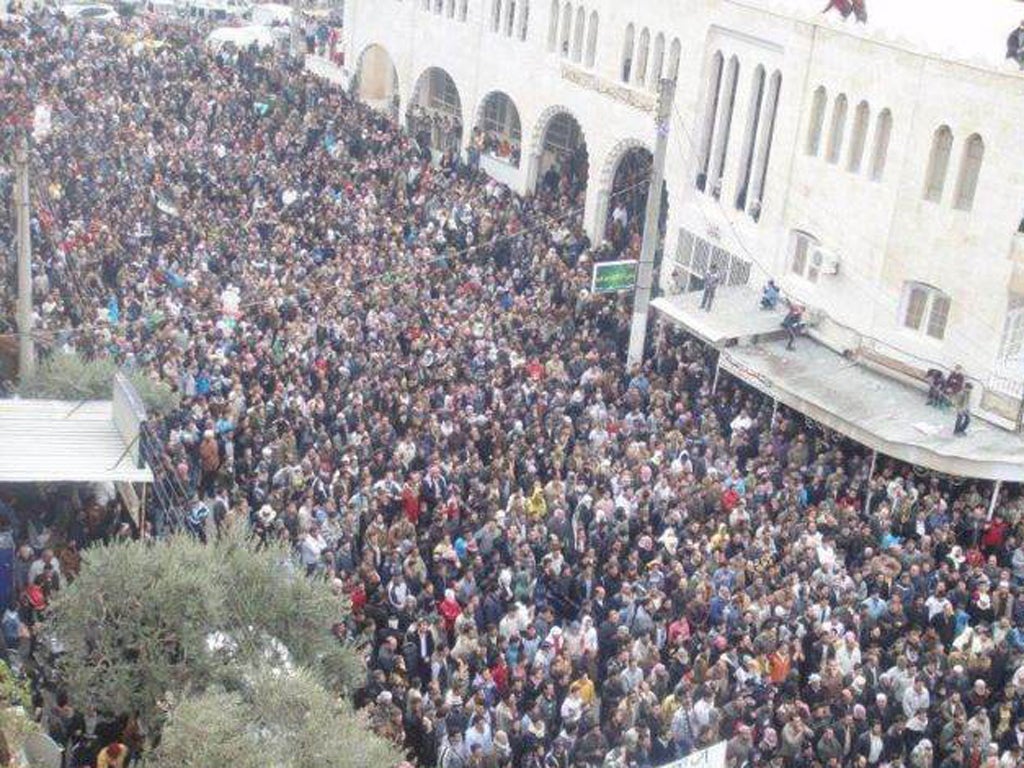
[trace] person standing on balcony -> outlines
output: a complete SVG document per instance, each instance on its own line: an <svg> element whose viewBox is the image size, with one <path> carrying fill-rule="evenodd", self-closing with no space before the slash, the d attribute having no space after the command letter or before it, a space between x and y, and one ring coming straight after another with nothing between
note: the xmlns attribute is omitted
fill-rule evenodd
<svg viewBox="0 0 1024 768"><path fill-rule="evenodd" d="M954 429L954 434L959 435L965 434L971 420L969 411L970 403L970 396L972 388L972 384L968 382L953 395L951 399L953 404L956 409L956 417Z"/></svg>
<svg viewBox="0 0 1024 768"><path fill-rule="evenodd" d="M704 286L700 308L710 312L714 299L716 290L721 281L721 276L719 271L717 265L712 264L710 268L704 277Z"/></svg>

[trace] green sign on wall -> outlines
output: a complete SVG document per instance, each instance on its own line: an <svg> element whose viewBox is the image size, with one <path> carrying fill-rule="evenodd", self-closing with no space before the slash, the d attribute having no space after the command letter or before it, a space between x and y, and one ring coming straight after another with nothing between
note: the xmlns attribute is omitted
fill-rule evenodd
<svg viewBox="0 0 1024 768"><path fill-rule="evenodd" d="M592 293L609 293L633 290L636 281L637 263L636 259L599 263L595 263L593 272Z"/></svg>

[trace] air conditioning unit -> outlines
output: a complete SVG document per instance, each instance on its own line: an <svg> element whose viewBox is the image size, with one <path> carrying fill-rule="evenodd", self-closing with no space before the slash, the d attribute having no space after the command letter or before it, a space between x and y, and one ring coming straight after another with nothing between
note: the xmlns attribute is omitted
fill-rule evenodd
<svg viewBox="0 0 1024 768"><path fill-rule="evenodd" d="M813 267L823 274L835 275L839 273L840 260L838 256L831 252L820 248L814 248L811 258Z"/></svg>

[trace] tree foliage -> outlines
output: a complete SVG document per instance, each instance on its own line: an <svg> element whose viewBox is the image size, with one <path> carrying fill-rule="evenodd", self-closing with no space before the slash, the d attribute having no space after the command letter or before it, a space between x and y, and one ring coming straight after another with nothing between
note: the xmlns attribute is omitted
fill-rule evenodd
<svg viewBox="0 0 1024 768"><path fill-rule="evenodd" d="M182 535L161 543L118 542L85 550L80 576L55 599L48 623L49 632L65 647L58 669L79 706L95 705L100 711L115 715L139 711L145 722L156 727L169 698L175 700L205 691L209 686L237 678L239 669L305 667L336 692L345 693L361 663L354 650L340 645L330 631L346 610L343 599L335 595L325 582L308 580L294 569L287 548L278 545L256 550L238 529L207 545Z"/></svg>
<svg viewBox="0 0 1024 768"><path fill-rule="evenodd" d="M88 360L75 353L57 352L40 362L34 375L20 382L17 391L22 397L76 400L88 399L95 400L112 398L113 381L118 368L114 359L104 358ZM137 371L129 373L129 378L148 410L158 415L164 414L176 408L181 397L165 383L154 380Z"/></svg>
<svg viewBox="0 0 1024 768"><path fill-rule="evenodd" d="M369 732L359 716L316 682L314 675L303 669L284 673L265 668L248 671L203 693L184 699L173 708L164 727L160 745L146 761L147 768L206 768L210 766L231 766L235 768L263 768L267 766L296 768L395 766L403 757L392 745Z"/></svg>

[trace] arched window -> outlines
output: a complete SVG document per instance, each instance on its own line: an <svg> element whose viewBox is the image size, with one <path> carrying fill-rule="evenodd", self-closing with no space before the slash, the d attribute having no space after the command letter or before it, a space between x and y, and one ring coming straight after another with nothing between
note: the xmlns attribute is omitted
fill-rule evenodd
<svg viewBox="0 0 1024 768"><path fill-rule="evenodd" d="M663 74L665 39L663 33L659 32L655 38L650 67L650 74L648 78L649 86L656 91Z"/></svg>
<svg viewBox="0 0 1024 768"><path fill-rule="evenodd" d="M666 75L669 79L676 80L678 76L681 54L681 43L679 39L675 37L671 45L668 66L668 74Z"/></svg>
<svg viewBox="0 0 1024 768"><path fill-rule="evenodd" d="M839 94L834 102L827 149L826 160L830 163L834 164L838 162L842 149L847 111L847 100L844 94Z"/></svg>
<svg viewBox="0 0 1024 768"><path fill-rule="evenodd" d="M705 112L699 160L699 170L694 184L699 190L704 191L706 186L719 102L724 62L723 54L719 51L715 53L711 61L705 101Z"/></svg>
<svg viewBox="0 0 1024 768"><path fill-rule="evenodd" d="M502 0L492 0L491 28L493 32L497 33L501 30L502 10Z"/></svg>
<svg viewBox="0 0 1024 768"><path fill-rule="evenodd" d="M572 54L572 60L577 63L582 60L586 20L586 15L583 6L577 8L574 32Z"/></svg>
<svg viewBox="0 0 1024 768"><path fill-rule="evenodd" d="M571 4L567 2L563 6L562 12L561 29L559 43L559 51L562 56L567 57L570 51L571 30L573 17Z"/></svg>
<svg viewBox="0 0 1024 768"><path fill-rule="evenodd" d="M520 0L519 31L519 36L520 40L525 41L528 35L529 19L530 4L529 0Z"/></svg>
<svg viewBox="0 0 1024 768"><path fill-rule="evenodd" d="M820 86L814 91L806 147L806 155L817 156L820 150L822 133L827 102L827 92L824 86Z"/></svg>
<svg viewBox="0 0 1024 768"><path fill-rule="evenodd" d="M748 196L747 211L755 221L759 220L763 204L766 174L770 158L778 104L780 98L782 77L781 72L776 70L773 74L769 84L768 93L765 103L764 115L762 119L761 137L758 143L758 147L753 175Z"/></svg>
<svg viewBox="0 0 1024 768"><path fill-rule="evenodd" d="M735 202L735 208L742 211L746 209L747 198L753 166L755 143L757 138L765 89L766 74L763 66L758 66L754 73L749 106L747 112L747 123L741 150L739 173L739 182Z"/></svg>
<svg viewBox="0 0 1024 768"><path fill-rule="evenodd" d="M853 173L860 173L870 116L870 109L867 101L860 101L855 112L847 170Z"/></svg>
<svg viewBox="0 0 1024 768"><path fill-rule="evenodd" d="M636 59L635 78L636 83L642 86L645 82L649 55L650 41L650 34L649 29L644 28L640 35Z"/></svg>
<svg viewBox="0 0 1024 768"><path fill-rule="evenodd" d="M585 61L586 66L591 68L595 65L598 34L599 17L596 11L592 11L589 19L586 56Z"/></svg>
<svg viewBox="0 0 1024 768"><path fill-rule="evenodd" d="M926 175L924 191L924 199L931 202L940 202L944 188L950 157L953 140L952 132L948 126L944 125L938 128L933 135L932 145Z"/></svg>
<svg viewBox="0 0 1024 768"><path fill-rule="evenodd" d="M635 31L634 26L631 22L626 29L624 41L621 68L621 76L624 83L629 83L633 67L633 63L635 36Z"/></svg>
<svg viewBox="0 0 1024 768"><path fill-rule="evenodd" d="M939 340L943 339L947 325L952 302L949 296L935 287L919 282L905 282L900 310L900 322L905 328L919 332Z"/></svg>
<svg viewBox="0 0 1024 768"><path fill-rule="evenodd" d="M507 6L506 16L504 20L504 32L506 36L511 38L513 36L516 18L517 4L517 0L507 0L506 4Z"/></svg>
<svg viewBox="0 0 1024 768"><path fill-rule="evenodd" d="M884 109L878 116L876 120L870 174L871 181L879 181L883 179L892 127L892 118L890 110Z"/></svg>
<svg viewBox="0 0 1024 768"><path fill-rule="evenodd" d="M724 165L727 154L740 69L738 58L734 55L728 62L722 88L721 104L715 138L715 147L708 178L708 187L713 197L719 198L721 194L721 182L724 169Z"/></svg>
<svg viewBox="0 0 1024 768"><path fill-rule="evenodd" d="M558 24L560 12L559 0L552 0L551 5L550 12L548 36L548 48L549 52L555 52L557 49L558 35Z"/></svg>
<svg viewBox="0 0 1024 768"><path fill-rule="evenodd" d="M977 134L973 134L966 141L961 159L954 201L954 208L959 210L968 211L972 209L979 176L984 156L984 144L982 138Z"/></svg>

